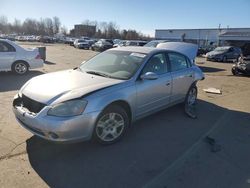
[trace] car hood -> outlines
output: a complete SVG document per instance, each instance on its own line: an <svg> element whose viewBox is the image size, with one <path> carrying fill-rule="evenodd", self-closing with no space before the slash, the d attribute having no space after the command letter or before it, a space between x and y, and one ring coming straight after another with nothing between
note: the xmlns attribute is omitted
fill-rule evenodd
<svg viewBox="0 0 250 188"><path fill-rule="evenodd" d="M123 82L125 80L119 80L88 74L84 72L77 70L67 70L63 71L41 75L33 78L30 80L21 88L20 93L36 101L49 105L55 104L61 102L72 99L81 97L91 92Z"/></svg>
<svg viewBox="0 0 250 188"><path fill-rule="evenodd" d="M179 52L185 55L192 61L194 61L197 55L198 47L198 45L189 43L181 42L164 42L166 43L161 43L157 45L157 48L161 48L174 51Z"/></svg>

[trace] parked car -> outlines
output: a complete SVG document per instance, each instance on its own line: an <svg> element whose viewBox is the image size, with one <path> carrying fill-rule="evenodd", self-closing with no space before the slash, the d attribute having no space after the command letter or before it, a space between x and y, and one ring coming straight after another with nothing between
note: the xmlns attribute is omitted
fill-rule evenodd
<svg viewBox="0 0 250 188"><path fill-rule="evenodd" d="M241 53L242 53L240 48L238 47L228 46L224 46L222 47L218 47L216 48L212 51L207 53L206 55L206 59L208 60L217 61L226 62L230 60L232 61L236 60L240 57Z"/></svg>
<svg viewBox="0 0 250 188"><path fill-rule="evenodd" d="M202 72L191 60L196 57L197 49L190 47L189 53L185 54L172 50L173 44L170 49L166 45L165 48L130 47L114 48L98 54L86 62L81 64L79 68L41 75L33 78L25 84L14 98L13 103L13 111L19 123L25 128L34 134L40 137L51 141L60 142L74 142L93 138L103 144L110 144L119 140L125 133L130 124L141 118L178 103L185 103L192 106L195 102L197 97L197 91L196 82L205 78ZM175 44L180 46L174 49L181 49L181 44Z"/></svg>
<svg viewBox="0 0 250 188"><path fill-rule="evenodd" d="M91 50L103 52L101 51L104 51L113 47L113 45L109 40L103 39L101 39L95 43L91 46Z"/></svg>
<svg viewBox="0 0 250 188"><path fill-rule="evenodd" d="M168 42L168 40L153 40L149 42L144 45L144 47L156 47L158 44Z"/></svg>
<svg viewBox="0 0 250 188"><path fill-rule="evenodd" d="M87 41L83 39L76 39L74 42L74 46L75 48L84 49L89 49L90 45L91 44Z"/></svg>
<svg viewBox="0 0 250 188"><path fill-rule="evenodd" d="M76 39L77 38L67 37L66 38L64 43L67 44L71 45L69 46L74 46L74 42Z"/></svg>
<svg viewBox="0 0 250 188"><path fill-rule="evenodd" d="M198 49L197 56L201 56L207 54L207 53L212 51L216 48L213 46L200 46Z"/></svg>
<svg viewBox="0 0 250 188"><path fill-rule="evenodd" d="M240 57L238 61L233 65L232 70L232 74L235 75L243 74L246 75L250 75L250 55L246 57Z"/></svg>
<svg viewBox="0 0 250 188"><path fill-rule="evenodd" d="M41 37L39 42L48 43L54 43L55 42L55 38L48 36L45 36Z"/></svg>
<svg viewBox="0 0 250 188"><path fill-rule="evenodd" d="M0 39L0 71L12 71L20 75L24 74L30 69L38 68L42 67L44 62L41 57L37 48L33 49L25 49L13 42L8 40Z"/></svg>
<svg viewBox="0 0 250 188"><path fill-rule="evenodd" d="M141 41L137 40L139 41L135 40L128 40L127 42L126 40L125 46L143 46L148 42L144 41Z"/></svg>
<svg viewBox="0 0 250 188"><path fill-rule="evenodd" d="M124 40L120 40L119 42L114 44L113 47L121 47L126 45L126 41Z"/></svg>
<svg viewBox="0 0 250 188"><path fill-rule="evenodd" d="M36 41L36 36L32 36L34 35L31 36L27 36L26 39L27 41L32 42Z"/></svg>

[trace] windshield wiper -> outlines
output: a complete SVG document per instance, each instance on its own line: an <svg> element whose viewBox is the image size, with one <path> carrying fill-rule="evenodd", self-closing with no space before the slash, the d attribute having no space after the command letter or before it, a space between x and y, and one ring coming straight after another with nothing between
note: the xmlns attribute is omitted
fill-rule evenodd
<svg viewBox="0 0 250 188"><path fill-rule="evenodd" d="M86 71L86 73L100 76L105 77L111 78L111 76L107 74L101 72L91 71Z"/></svg>

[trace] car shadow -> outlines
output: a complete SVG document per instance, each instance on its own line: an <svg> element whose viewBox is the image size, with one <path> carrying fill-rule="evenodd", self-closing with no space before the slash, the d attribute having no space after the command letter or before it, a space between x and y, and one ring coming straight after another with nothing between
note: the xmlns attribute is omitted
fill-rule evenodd
<svg viewBox="0 0 250 188"><path fill-rule="evenodd" d="M225 69L216 68L212 67L203 66L199 66L199 67L202 71L207 73L216 72L225 71Z"/></svg>
<svg viewBox="0 0 250 188"><path fill-rule="evenodd" d="M44 64L51 65L56 65L56 63L48 61L44 61Z"/></svg>
<svg viewBox="0 0 250 188"><path fill-rule="evenodd" d="M32 167L35 171L49 187L59 188L66 187L100 187L104 188L117 187L141 187L161 172L183 154L216 124L217 120L229 110L207 102L199 100L197 107L197 119L188 118L183 111L183 105L178 105L147 117L135 123L129 130L125 137L119 142L115 144L106 146L100 145L92 141L73 144L57 144L46 141L34 136L27 140L27 151L29 160ZM243 112L231 111L237 115Z"/></svg>
<svg viewBox="0 0 250 188"><path fill-rule="evenodd" d="M11 72L0 72L0 92L4 92L8 91L19 90L27 81L33 77L43 74L44 74L43 72L39 71L29 71L27 74L23 75L17 75Z"/></svg>

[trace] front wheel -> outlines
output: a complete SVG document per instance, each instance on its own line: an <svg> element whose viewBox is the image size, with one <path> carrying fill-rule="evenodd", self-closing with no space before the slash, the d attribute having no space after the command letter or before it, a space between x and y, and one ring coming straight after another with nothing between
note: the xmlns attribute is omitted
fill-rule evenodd
<svg viewBox="0 0 250 188"><path fill-rule="evenodd" d="M129 124L129 120L128 116L126 112L123 108L120 107L115 105L116 106L111 106L109 107L101 113L96 123L94 131L94 137L99 143L104 144L111 144L116 142L121 139L123 135L124 135Z"/></svg>
<svg viewBox="0 0 250 188"><path fill-rule="evenodd" d="M232 68L231 71L233 75L238 75L238 72L236 68Z"/></svg>

